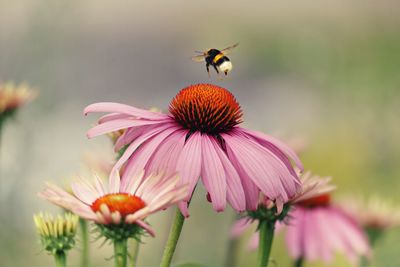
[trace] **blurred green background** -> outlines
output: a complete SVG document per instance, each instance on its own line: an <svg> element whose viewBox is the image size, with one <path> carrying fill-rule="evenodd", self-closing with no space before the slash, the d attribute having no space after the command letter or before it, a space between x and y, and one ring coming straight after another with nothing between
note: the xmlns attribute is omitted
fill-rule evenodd
<svg viewBox="0 0 400 267"><path fill-rule="evenodd" d="M82 110L88 104L98 101L117 101L145 108L154 107L166 109L171 98L182 88L192 83L211 82L227 88L235 94L244 111L245 125L289 140L297 140L307 145L301 156L307 168L321 175L332 175L338 186L336 196L347 195L363 196L376 195L397 203L400 199L399 163L400 155L400 2L387 0L377 1L211 1L192 2L186 1L112 1L78 0L50 1L38 0L14 1L0 0L0 81L27 82L41 91L39 98L21 110L17 119L6 126L2 135L0 164L1 182L0 266L52 266L53 259L40 249L32 222L32 214L42 210L58 210L36 196L46 180L66 185L66 178L81 171L83 154L91 151L112 159L111 145L105 136L88 141L84 135L96 118L82 116ZM234 216L231 210L216 215L205 200L205 191L198 190L191 209L191 217L186 223L174 262L192 261L218 267L224 265L229 229ZM210 80L203 65L190 61L193 51L225 47L236 42L241 43L231 56L234 68L230 76L223 80L217 79L215 73ZM173 211L166 211L150 218L158 237L146 239L139 258L139 266L158 266ZM373 266L400 267L399 251L400 230L391 230L377 245ZM110 248L95 241L92 245L93 266L111 266L112 262L103 260L112 256ZM278 236L272 255L278 266L288 266L289 262L282 239ZM257 256L246 249L247 239L243 238L238 266L252 266ZM76 266L80 244L77 250L71 253L71 266ZM345 259L338 257L333 266L350 266ZM323 266L316 263L305 266Z"/></svg>

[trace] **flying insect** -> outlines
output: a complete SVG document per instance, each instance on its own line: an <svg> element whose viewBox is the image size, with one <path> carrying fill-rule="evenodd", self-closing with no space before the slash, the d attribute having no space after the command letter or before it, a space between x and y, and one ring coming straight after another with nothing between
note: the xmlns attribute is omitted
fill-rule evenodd
<svg viewBox="0 0 400 267"><path fill-rule="evenodd" d="M226 55L227 54L231 52L231 50L239 45L239 43L237 43L233 45L228 47L221 50L215 49L210 49L204 52L199 51L195 51L196 53L200 53L201 54L193 57L191 59L197 62L206 62L206 67L208 75L210 75L209 67L212 66L218 74L222 71L226 76L232 69L232 64L230 60Z"/></svg>

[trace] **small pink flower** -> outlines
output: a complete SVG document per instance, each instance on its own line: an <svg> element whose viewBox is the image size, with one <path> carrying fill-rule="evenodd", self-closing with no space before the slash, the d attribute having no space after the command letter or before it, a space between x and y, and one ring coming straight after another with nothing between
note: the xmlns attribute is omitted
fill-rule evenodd
<svg viewBox="0 0 400 267"><path fill-rule="evenodd" d="M136 223L154 236L154 231L143 220L149 215L163 209L182 200L187 194L187 186L177 186L179 180L177 176L174 177L162 175L151 175L145 178L143 171L129 181L130 183L122 187L118 176L110 178L108 188L103 184L102 179L96 176L93 185L82 179L72 184L73 195L55 185L47 184L45 190L39 193L39 196L78 215L84 219L91 220L99 224L116 224L125 223L129 224Z"/></svg>
<svg viewBox="0 0 400 267"><path fill-rule="evenodd" d="M318 260L322 260L328 263L331 262L336 252L346 255L349 260L354 263L358 262L360 256L370 256L370 249L367 238L360 226L355 219L338 207L331 204L329 194L325 194L314 198L304 200L298 203L293 211L288 215L291 216L285 237L289 252L292 258L296 259L303 258L310 261Z"/></svg>
<svg viewBox="0 0 400 267"><path fill-rule="evenodd" d="M227 200L236 211L255 210L258 204L258 196L260 191L273 200L287 201L299 190L300 183L291 163L291 158L298 167L302 168L300 160L290 148L278 140L262 133L248 130L238 126L242 121L242 110L232 94L226 89L210 84L199 84L187 87L180 91L170 103L169 114L149 111L117 103L99 103L88 106L83 113L100 112L111 112L99 120L99 124L87 132L89 138L111 132L126 129L115 145L116 152L128 144L126 151L115 165L111 175L115 175L123 168L121 186L128 184L135 173L142 169L147 173L163 170L170 172L179 172L182 178L181 184L189 184L189 193L180 205L183 214L188 217L187 204L200 177L208 192L215 211L224 211Z"/></svg>
<svg viewBox="0 0 400 267"><path fill-rule="evenodd" d="M400 212L399 208L395 206L376 196L372 196L368 200L359 198L351 197L346 198L341 200L339 204L341 208L342 208L354 216L359 223L365 228L367 229L386 230L391 228L400 226Z"/></svg>

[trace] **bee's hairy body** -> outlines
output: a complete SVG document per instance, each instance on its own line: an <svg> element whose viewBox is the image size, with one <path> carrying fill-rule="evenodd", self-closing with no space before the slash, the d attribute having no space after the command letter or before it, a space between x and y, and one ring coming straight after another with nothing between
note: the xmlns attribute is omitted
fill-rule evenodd
<svg viewBox="0 0 400 267"><path fill-rule="evenodd" d="M223 54L220 50L215 49L211 49L209 50L208 50L206 54L207 54L205 58L207 71L209 74L209 67L210 65L214 67L215 71L218 73L221 71L225 73L225 76L232 69L232 65L229 58Z"/></svg>

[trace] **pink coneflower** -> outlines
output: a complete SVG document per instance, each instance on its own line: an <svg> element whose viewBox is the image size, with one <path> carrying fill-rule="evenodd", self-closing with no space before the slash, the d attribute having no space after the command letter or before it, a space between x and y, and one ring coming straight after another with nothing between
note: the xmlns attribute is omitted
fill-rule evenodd
<svg viewBox="0 0 400 267"><path fill-rule="evenodd" d="M145 178L143 171L122 188L119 177L117 176L110 178L108 188L103 184L102 179L96 176L93 185L82 179L72 184L73 195L55 185L48 184L44 191L40 192L39 196L76 214L85 219L93 221L99 224L137 224L154 236L153 230L142 220L149 215L159 210L164 209L177 202L182 200L187 194L187 186L177 186L178 180L178 176L152 175Z"/></svg>
<svg viewBox="0 0 400 267"><path fill-rule="evenodd" d="M359 198L349 197L342 199L339 204L345 210L349 213L353 215L356 219L365 229L386 230L393 227L400 226L400 212L399 208L386 201L379 197L375 196L368 198L368 200Z"/></svg>
<svg viewBox="0 0 400 267"><path fill-rule="evenodd" d="M297 259L303 259L311 261L318 260L322 260L326 262L331 262L335 253L338 252L345 254L351 262L356 263L360 258L360 256L370 256L370 249L367 238L360 226L355 219L338 207L331 203L331 199L329 194L325 194L316 197L304 200L298 203L293 211L289 213L290 219L285 238L289 252L292 258Z"/></svg>
<svg viewBox="0 0 400 267"><path fill-rule="evenodd" d="M116 175L123 165L122 184L123 189L130 181L132 176L141 169L145 169L146 173L163 170L170 172L179 172L182 178L181 183L189 185L189 192L180 207L183 214L188 217L187 204L200 177L208 192L215 211L223 211L227 200L235 210L240 211L247 209L253 210L257 208L259 191L261 191L272 200L286 201L296 193L300 185L297 175L293 169L290 158L302 169L301 161L290 148L278 140L259 132L248 130L238 126L242 121L242 111L234 96L226 89L210 84L198 84L182 89L170 103L169 114L149 111L126 105L115 103L96 103L87 107L83 113L100 112L111 112L99 120L99 124L87 132L89 138L122 129L127 129L114 145L117 151L127 145L126 151L115 165L111 175Z"/></svg>
<svg viewBox="0 0 400 267"><path fill-rule="evenodd" d="M273 202L262 194L260 194L259 203L259 209L270 210L270 214L275 214L278 221L284 219L287 221L284 214L276 214L277 211L281 211L284 207L277 207L277 205L283 205L287 206L287 210L292 206L302 201L306 201L313 198L318 197L334 190L337 187L330 183L332 177L322 177L312 174L309 170L300 176L300 180L302 184L300 190L291 198L285 203L275 203ZM246 216L236 221L231 230L231 237L236 238L240 236L256 221L253 217ZM249 245L251 249L257 248L258 244L258 233L254 233L256 234L252 237ZM278 227L281 228L281 224L278 225Z"/></svg>

